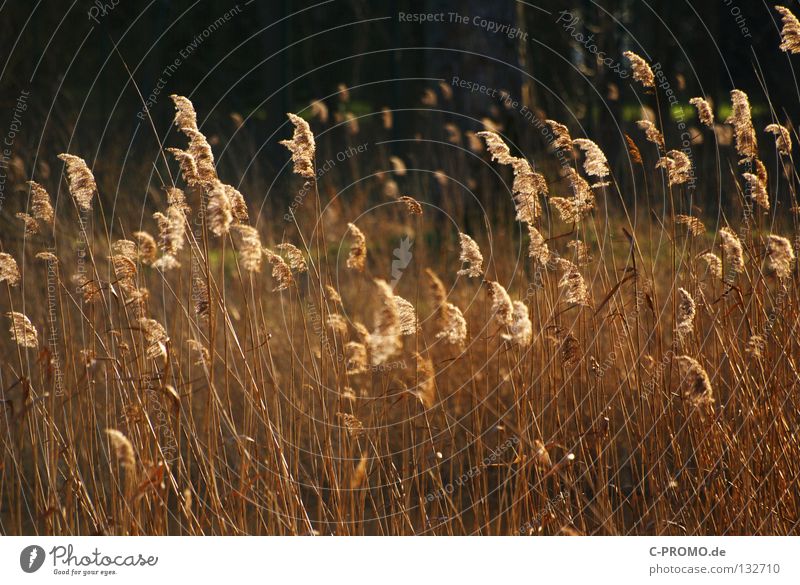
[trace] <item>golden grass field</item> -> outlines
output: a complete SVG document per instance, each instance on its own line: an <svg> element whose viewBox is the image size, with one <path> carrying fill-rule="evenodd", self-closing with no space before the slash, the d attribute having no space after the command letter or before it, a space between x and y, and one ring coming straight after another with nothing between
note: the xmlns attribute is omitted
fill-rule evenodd
<svg viewBox="0 0 800 585"><path fill-rule="evenodd" d="M78 153L61 155L68 194L52 209L58 178L29 184L15 230L1 235L0 282L4 315L0 479L0 526L5 534L231 535L238 534L408 535L587 534L608 535L797 534L800 521L799 302L795 252L798 242L794 129L777 115L766 129L753 126L747 94L733 91L729 118L717 120L706 99L694 99L698 140L691 150L719 149L719 172L734 181L719 209L698 209L691 193L716 186L681 146L665 143L660 116L642 119L628 137L626 177L613 173L600 146L549 119L553 148L529 160L499 132L449 133L486 172L475 186L449 171L430 178L438 192L400 190L414 169L376 149L359 152L355 120L346 120L348 145L315 139L328 114L321 102L290 118L284 136L294 174L290 211L257 210L215 167L214 147L200 129L192 102L173 95L179 134L161 154L164 187L156 214L109 215L96 177ZM336 185L320 166L350 148L359 154L341 162L357 169L363 159L377 160L384 171L354 186ZM648 63L630 52L635 79L646 90L654 85ZM800 26L788 19L783 49L800 51ZM471 190L493 193L487 208L468 196ZM634 207L621 185L638 185ZM731 145L715 143L728 132Z"/></svg>

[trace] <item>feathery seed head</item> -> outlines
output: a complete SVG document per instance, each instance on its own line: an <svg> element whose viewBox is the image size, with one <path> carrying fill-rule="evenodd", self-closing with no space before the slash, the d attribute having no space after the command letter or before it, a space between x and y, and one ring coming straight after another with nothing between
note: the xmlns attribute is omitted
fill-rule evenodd
<svg viewBox="0 0 800 585"><path fill-rule="evenodd" d="M482 263L483 265L483 257L477 243L469 236L463 233L459 233L460 247L460 261L467 266L456 273L461 276L466 276L472 278L481 276L483 272Z"/></svg>
<svg viewBox="0 0 800 585"><path fill-rule="evenodd" d="M291 152L295 173L307 179L314 179L315 139L307 122L302 118L292 113L286 114L294 127L293 139L289 140L284 140L279 143L284 146Z"/></svg>

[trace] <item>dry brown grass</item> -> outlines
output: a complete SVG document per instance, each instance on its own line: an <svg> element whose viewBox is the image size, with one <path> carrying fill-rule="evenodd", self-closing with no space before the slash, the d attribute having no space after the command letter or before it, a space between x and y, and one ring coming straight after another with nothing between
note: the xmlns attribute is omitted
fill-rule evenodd
<svg viewBox="0 0 800 585"><path fill-rule="evenodd" d="M284 142L309 196L282 239L270 242L277 218L252 223L242 195L217 175L212 151L189 100L176 97L176 123L187 137L187 150L171 149L181 169L183 191L170 184L166 205L147 225L111 238L92 173L80 157L65 155L73 215L53 214L43 186L31 183L37 235L26 222L17 235L3 234L0 276L12 330L3 340L0 482L0 526L6 534L792 534L800 522L797 328L800 311L792 233L767 233L761 216L747 216L714 234L697 217L666 210L663 219L635 218L605 203L620 193L600 146L586 139L571 140L567 128L551 120L573 163L563 177L539 174L492 132L482 133L496 161L513 171L508 221L493 230L472 221L468 236L430 217L423 194L398 198L368 214L367 199L329 201L317 183L315 138L306 120L290 114L294 137ZM644 153L649 188L671 202L682 196L692 162L678 151L666 151L660 129L647 122L642 128L661 150L656 158ZM739 154L751 161L759 155L746 95L737 92L733 117ZM414 233L413 260L399 275L389 272L392 239ZM739 203L751 205L746 185L757 182L759 199L769 198L766 184L740 176ZM652 86L652 72L643 60L630 54L639 81ZM549 197L546 179L571 192L567 197ZM797 178L789 165L784 177L793 197ZM573 144L587 153L582 166Z"/></svg>

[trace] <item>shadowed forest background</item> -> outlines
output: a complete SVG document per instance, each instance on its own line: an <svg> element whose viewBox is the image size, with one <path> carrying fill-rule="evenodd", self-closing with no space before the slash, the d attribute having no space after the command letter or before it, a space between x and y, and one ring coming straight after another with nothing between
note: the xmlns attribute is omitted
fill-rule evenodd
<svg viewBox="0 0 800 585"><path fill-rule="evenodd" d="M599 1L514 3L477 1L381 2L338 0L319 3L282 0L245 2L160 0L110 3L79 1L66 4L54 1L3 3L0 45L5 56L0 84L4 119L11 119L19 92L30 92L23 124L12 150L30 166L32 160L52 166L56 155L68 148L91 160L103 185L102 195L140 202L159 180L142 184L141 177L151 175L158 145L149 123L138 118L144 99L159 91L149 113L162 140L172 115L169 94L190 96L201 115L202 128L225 146L217 162L235 174L250 202L262 203L272 185L270 202L283 209L292 197L271 184L287 159L276 139L288 111L298 111L323 98L332 110L359 116L360 131L368 136L380 123L380 109L391 108L395 125L381 138L448 140L444 122L455 123L461 131L482 129L481 119L492 118L522 151L533 157L547 147L543 138L519 112L524 108L577 127L603 146L614 168L626 150L621 130L635 136L632 126L641 116L639 100L627 80L601 64L575 39L588 38L627 72L622 52L631 49L660 64L688 119L693 116L687 98L703 94L719 105L728 104L728 93L734 86L749 94L755 117L769 121L765 86L776 112L796 113L798 93L786 54L774 50L779 17L757 2ZM439 78L449 85L453 76L505 91L521 105L506 109L499 99L457 88L447 97L435 88ZM468 16L469 24L399 22L399 12L454 13ZM513 38L472 24L474 16L521 29L525 39ZM698 191L696 203L718 202L717 182ZM699 157L698 174L714 166L715 155L711 149ZM408 143L394 142L390 153L404 156L414 149ZM579 20L568 30L558 14L566 8ZM351 88L347 104L337 99L340 82ZM434 89L436 102L423 103L425 91ZM674 132L674 125L666 123L663 130L668 139ZM436 114L423 109L443 109L459 115ZM331 132L332 140L346 133L343 126ZM662 116L670 116L662 95ZM351 179L341 165L335 171ZM230 20L213 24L228 13Z"/></svg>

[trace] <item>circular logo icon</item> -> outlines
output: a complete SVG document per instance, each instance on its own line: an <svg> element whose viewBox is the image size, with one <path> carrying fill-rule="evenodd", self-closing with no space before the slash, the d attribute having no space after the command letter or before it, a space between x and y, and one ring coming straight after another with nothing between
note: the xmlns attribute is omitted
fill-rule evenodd
<svg viewBox="0 0 800 585"><path fill-rule="evenodd" d="M33 573L40 569L45 560L45 552L43 548L37 545L30 545L23 549L20 555L20 565L23 571L27 573Z"/></svg>

